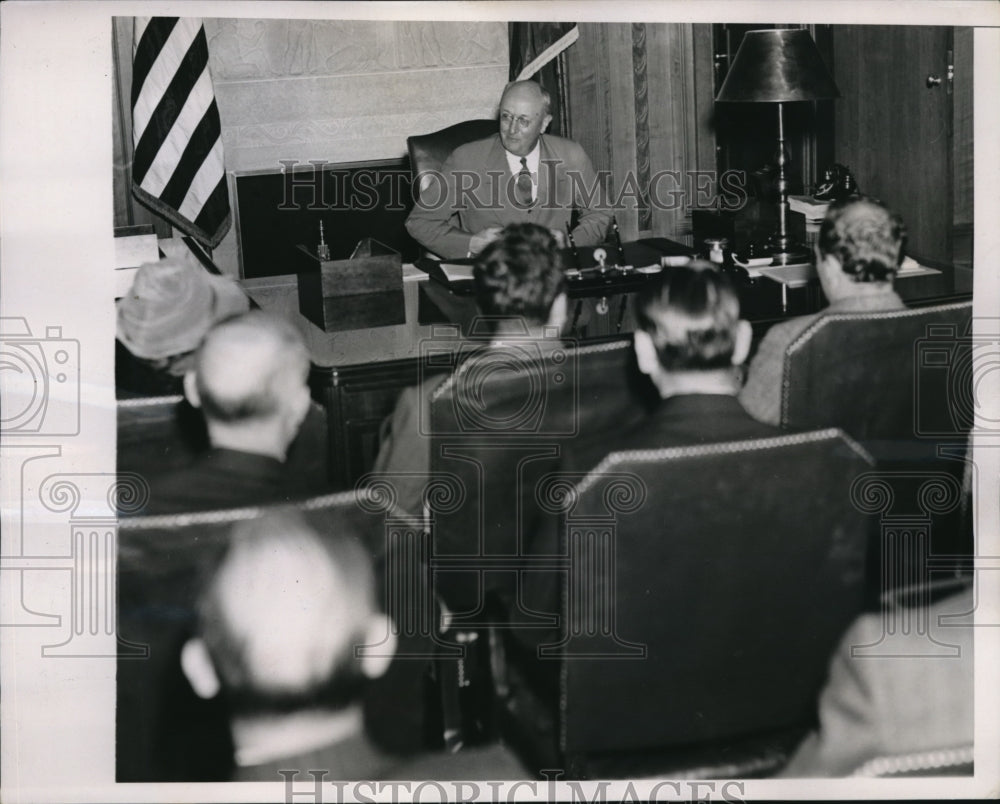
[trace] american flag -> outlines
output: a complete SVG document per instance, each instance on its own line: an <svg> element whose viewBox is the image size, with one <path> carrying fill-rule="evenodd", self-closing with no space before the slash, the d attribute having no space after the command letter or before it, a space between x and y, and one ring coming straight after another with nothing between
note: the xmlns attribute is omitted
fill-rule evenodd
<svg viewBox="0 0 1000 804"><path fill-rule="evenodd" d="M136 17L134 24L133 72L131 100L133 120L133 192L141 202L208 247L216 247L230 228L231 219L222 145L220 119L209 68L207 38L200 18Z"/></svg>

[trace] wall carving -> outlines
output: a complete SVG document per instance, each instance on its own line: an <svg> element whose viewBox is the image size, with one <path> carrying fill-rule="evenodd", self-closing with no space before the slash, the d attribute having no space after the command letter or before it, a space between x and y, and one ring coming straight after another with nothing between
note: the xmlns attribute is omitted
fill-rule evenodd
<svg viewBox="0 0 1000 804"><path fill-rule="evenodd" d="M438 23L335 20L293 20L217 19L205 21L214 81L218 82L367 73L405 69L487 65L507 65L507 33L505 23L453 22Z"/></svg>
<svg viewBox="0 0 1000 804"><path fill-rule="evenodd" d="M395 42L398 59L397 66L403 69L449 66L498 65L508 68L508 46L507 27L505 23L460 22L437 23L417 22L399 22L394 24Z"/></svg>

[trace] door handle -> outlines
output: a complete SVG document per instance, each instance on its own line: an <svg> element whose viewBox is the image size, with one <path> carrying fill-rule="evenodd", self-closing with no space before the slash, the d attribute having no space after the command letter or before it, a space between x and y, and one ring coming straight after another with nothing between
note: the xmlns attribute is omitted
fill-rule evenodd
<svg viewBox="0 0 1000 804"><path fill-rule="evenodd" d="M928 75L926 79L926 87L930 89L941 85L943 80L940 76L932 75Z"/></svg>

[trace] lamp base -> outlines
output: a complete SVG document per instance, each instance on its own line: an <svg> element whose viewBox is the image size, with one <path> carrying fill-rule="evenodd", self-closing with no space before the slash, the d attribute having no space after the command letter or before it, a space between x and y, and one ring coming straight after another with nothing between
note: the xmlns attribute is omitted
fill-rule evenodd
<svg viewBox="0 0 1000 804"><path fill-rule="evenodd" d="M789 244L786 248L770 252L772 259L772 265L779 266L808 263L811 261L809 253L806 249L797 247Z"/></svg>
<svg viewBox="0 0 1000 804"><path fill-rule="evenodd" d="M795 242L787 236L783 237L778 233L774 233L769 239L767 244L768 252L772 258L772 265L786 265L807 263L811 261L810 250L802 244Z"/></svg>

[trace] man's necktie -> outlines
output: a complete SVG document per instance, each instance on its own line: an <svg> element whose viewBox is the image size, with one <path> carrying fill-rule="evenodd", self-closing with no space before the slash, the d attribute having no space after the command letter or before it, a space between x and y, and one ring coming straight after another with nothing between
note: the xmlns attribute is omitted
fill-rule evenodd
<svg viewBox="0 0 1000 804"><path fill-rule="evenodd" d="M526 157L521 157L520 161L522 166L517 175L516 184L516 200L519 206L526 207L532 205L532 193L533 185L530 171L527 166Z"/></svg>

